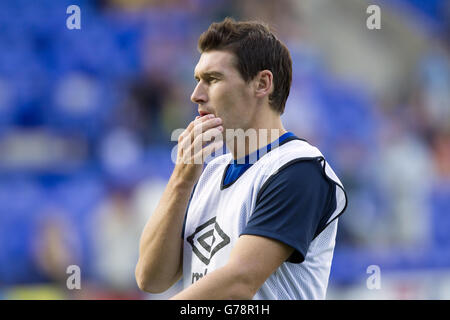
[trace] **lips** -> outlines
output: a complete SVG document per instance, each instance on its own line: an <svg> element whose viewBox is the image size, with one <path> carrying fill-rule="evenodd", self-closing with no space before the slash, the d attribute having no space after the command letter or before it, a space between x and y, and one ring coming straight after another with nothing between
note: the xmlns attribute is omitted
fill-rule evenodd
<svg viewBox="0 0 450 320"><path fill-rule="evenodd" d="M202 117L206 115L211 114L211 112L203 111L199 111L200 118L201 117Z"/></svg>

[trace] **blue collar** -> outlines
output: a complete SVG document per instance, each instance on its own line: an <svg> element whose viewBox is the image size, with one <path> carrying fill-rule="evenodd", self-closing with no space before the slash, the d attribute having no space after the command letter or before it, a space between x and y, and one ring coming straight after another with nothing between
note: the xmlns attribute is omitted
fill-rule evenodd
<svg viewBox="0 0 450 320"><path fill-rule="evenodd" d="M223 181L223 185L227 186L235 182L254 162L258 160L264 155L270 151L273 147L275 148L282 144L285 140L289 138L296 137L292 132L287 132L276 140L264 147L257 150L246 156L239 159L233 160L231 162L228 166Z"/></svg>

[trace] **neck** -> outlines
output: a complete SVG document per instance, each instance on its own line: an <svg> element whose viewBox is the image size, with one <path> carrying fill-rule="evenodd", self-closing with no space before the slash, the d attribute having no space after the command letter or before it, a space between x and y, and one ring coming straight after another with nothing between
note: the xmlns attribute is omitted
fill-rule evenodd
<svg viewBox="0 0 450 320"><path fill-rule="evenodd" d="M225 131L227 148L231 151L234 160L244 157L266 146L276 140L282 135L287 132L284 128L278 115L268 126L266 121L266 126L261 126L255 125L247 129L228 129Z"/></svg>

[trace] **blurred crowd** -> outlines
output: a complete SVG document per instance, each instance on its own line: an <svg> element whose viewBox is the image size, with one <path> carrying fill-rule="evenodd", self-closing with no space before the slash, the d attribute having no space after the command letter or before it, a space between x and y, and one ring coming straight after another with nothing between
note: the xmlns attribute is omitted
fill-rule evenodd
<svg viewBox="0 0 450 320"><path fill-rule="evenodd" d="M326 50L318 32L307 21L318 21L327 11L327 1L223 0L155 0L41 1L13 0L0 3L0 298L71 298L96 299L109 298L142 299L167 297L139 292L134 279L140 233L156 205L173 167L171 156L176 143L173 132L186 126L196 115L198 107L189 100L195 84L193 70L198 59L197 38L212 23L230 15L236 19L259 19L268 23L290 50L293 60L293 83L283 119L286 128L320 148L344 184L349 200L348 208L340 220L337 242L330 281L331 285L345 287L365 277L367 266L377 264L384 270L450 270L450 68L450 5L438 0L424 2L413 0L375 1L381 6L383 23L376 39L378 45L373 48L374 59L363 66L374 70L365 77L354 76L360 69L356 57L361 50L351 42L333 42L333 31L340 28L339 18L334 24L324 18L321 23L329 29L325 43L334 43L336 52ZM66 290L68 265L78 265L81 271L82 290ZM66 8L73 3L81 8L81 29L68 30ZM404 50L396 33L382 32L383 28L401 28L408 30L416 51ZM356 6L365 22L367 1L344 1L339 6ZM393 56L382 44L389 41L399 43ZM364 37L368 31L363 23L353 31ZM402 71L393 67L404 65Z"/></svg>

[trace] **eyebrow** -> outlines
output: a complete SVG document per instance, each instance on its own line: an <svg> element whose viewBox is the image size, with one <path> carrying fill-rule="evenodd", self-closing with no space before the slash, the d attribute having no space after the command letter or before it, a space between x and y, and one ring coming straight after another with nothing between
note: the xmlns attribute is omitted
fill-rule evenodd
<svg viewBox="0 0 450 320"><path fill-rule="evenodd" d="M197 79L201 78L218 77L218 78L223 77L223 74L221 72L215 71L209 71L207 72L202 72L201 71L200 76L198 74L194 74L194 78Z"/></svg>

